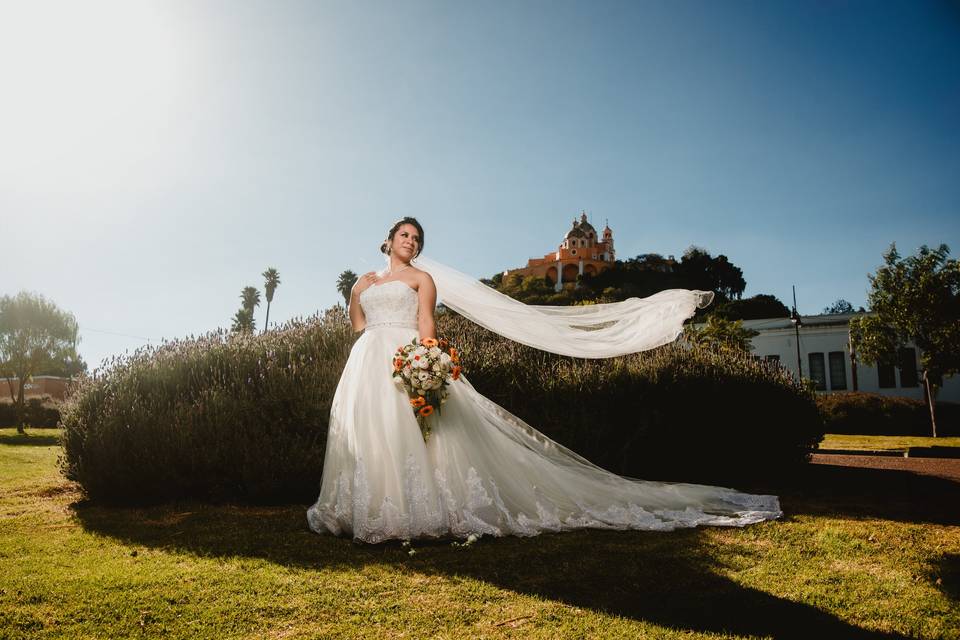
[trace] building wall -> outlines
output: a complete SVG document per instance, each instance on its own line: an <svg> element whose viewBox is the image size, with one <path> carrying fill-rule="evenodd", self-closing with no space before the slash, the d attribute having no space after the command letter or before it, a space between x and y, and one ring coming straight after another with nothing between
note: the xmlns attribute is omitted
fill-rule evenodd
<svg viewBox="0 0 960 640"><path fill-rule="evenodd" d="M830 352L842 354L843 368L843 379L847 390L854 390L854 373L850 355L848 321L859 314L837 314L833 316L806 316L801 318L800 339L800 361L803 377L811 377L810 354L823 354L825 389L817 391L823 393L841 391L831 375ZM763 358L778 356L780 364L796 376L798 370L796 332L788 318L744 321L743 326L759 331L760 335L752 339L753 355ZM907 345L914 348L914 363L918 372L916 385L903 385L910 382L899 367L894 367L892 371L894 386L881 387L880 368L876 365L866 365L860 361L856 363L856 390L886 395L924 400L923 384L920 375L919 350L913 345ZM960 402L960 377L954 376L946 379L937 400Z"/></svg>
<svg viewBox="0 0 960 640"><path fill-rule="evenodd" d="M70 379L56 376L33 376L30 382L27 382L24 388L24 398L47 396L63 401L67 397ZM11 396L11 388L14 397L19 396L20 382L18 378L0 378L0 396L9 400Z"/></svg>

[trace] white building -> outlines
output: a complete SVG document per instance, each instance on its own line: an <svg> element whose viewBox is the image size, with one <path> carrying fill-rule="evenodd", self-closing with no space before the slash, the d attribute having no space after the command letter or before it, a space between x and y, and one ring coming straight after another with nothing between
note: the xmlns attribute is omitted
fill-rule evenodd
<svg viewBox="0 0 960 640"><path fill-rule="evenodd" d="M816 381L818 391L828 393L834 391L862 391L891 396L901 396L924 401L923 383L920 375L918 351L912 344L902 351L900 366L866 365L860 361L852 362L849 337L849 320L863 313L845 313L802 316L799 331L799 362L803 377ZM796 376L798 368L797 330L790 318L743 320L743 327L760 332L752 339L753 355L764 359L775 360ZM946 379L936 399L951 402L960 402L960 376L953 376Z"/></svg>

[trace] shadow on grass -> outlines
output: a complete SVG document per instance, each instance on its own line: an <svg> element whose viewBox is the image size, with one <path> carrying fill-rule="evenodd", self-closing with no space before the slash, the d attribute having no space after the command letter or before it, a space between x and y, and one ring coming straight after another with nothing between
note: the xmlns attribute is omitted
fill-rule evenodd
<svg viewBox="0 0 960 640"><path fill-rule="evenodd" d="M421 573L445 576L468 576L520 594L533 595L582 608L687 631L736 634L782 638L836 637L849 638L893 638L902 636L864 631L820 610L741 585L722 575L724 569L714 550L703 542L703 530L686 530L667 533L595 530L543 535L535 538L484 538L471 549L453 548L448 541L415 541L416 555L411 558L397 541L376 545L355 544L347 539L316 535L306 528L305 506L261 507L192 505L184 503L141 509L103 507L76 502L76 514L86 529L137 544L181 550L203 556L245 556L265 559L287 567L357 569L370 564L402 566ZM841 517L879 517L914 522L944 522L956 519L940 501L957 496L957 483L896 471L812 466L796 485L783 489L786 517L804 513ZM741 547L734 550L749 564L755 551ZM956 571L955 558L941 568L945 572ZM755 526L777 527L775 522Z"/></svg>
<svg viewBox="0 0 960 640"><path fill-rule="evenodd" d="M14 430L10 434L4 433L0 433L0 445L33 446L53 446L59 444L59 432L55 429L44 429L44 433L37 433L37 429L29 429L26 434L17 434Z"/></svg>
<svg viewBox="0 0 960 640"><path fill-rule="evenodd" d="M960 554L946 554L941 557L939 562L933 567L932 576L935 583L946 595L954 600L960 601Z"/></svg>
<svg viewBox="0 0 960 640"><path fill-rule="evenodd" d="M804 514L848 518L872 517L907 523L926 523L948 525L960 524L960 509L955 508L960 502L960 482L938 477L921 475L909 471L848 467L820 464L809 464L777 491L784 511L791 514Z"/></svg>

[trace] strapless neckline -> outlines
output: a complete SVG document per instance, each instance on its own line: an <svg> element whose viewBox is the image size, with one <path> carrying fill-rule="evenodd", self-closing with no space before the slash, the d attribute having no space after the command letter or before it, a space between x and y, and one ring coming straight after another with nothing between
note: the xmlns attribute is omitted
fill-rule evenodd
<svg viewBox="0 0 960 640"><path fill-rule="evenodd" d="M404 282L400 280L394 280L378 285L372 285L359 294L362 295L367 291L387 285L393 283L399 283L403 285L408 290L416 294L418 290L414 289Z"/></svg>

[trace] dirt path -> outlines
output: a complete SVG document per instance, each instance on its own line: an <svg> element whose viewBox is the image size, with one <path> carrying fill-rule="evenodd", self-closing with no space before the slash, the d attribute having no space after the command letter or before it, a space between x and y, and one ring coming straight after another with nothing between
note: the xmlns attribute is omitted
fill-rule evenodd
<svg viewBox="0 0 960 640"><path fill-rule="evenodd" d="M924 458L909 458L886 456L825 454L813 454L810 461L814 464L908 471L923 475L928 475L960 482L960 459Z"/></svg>

